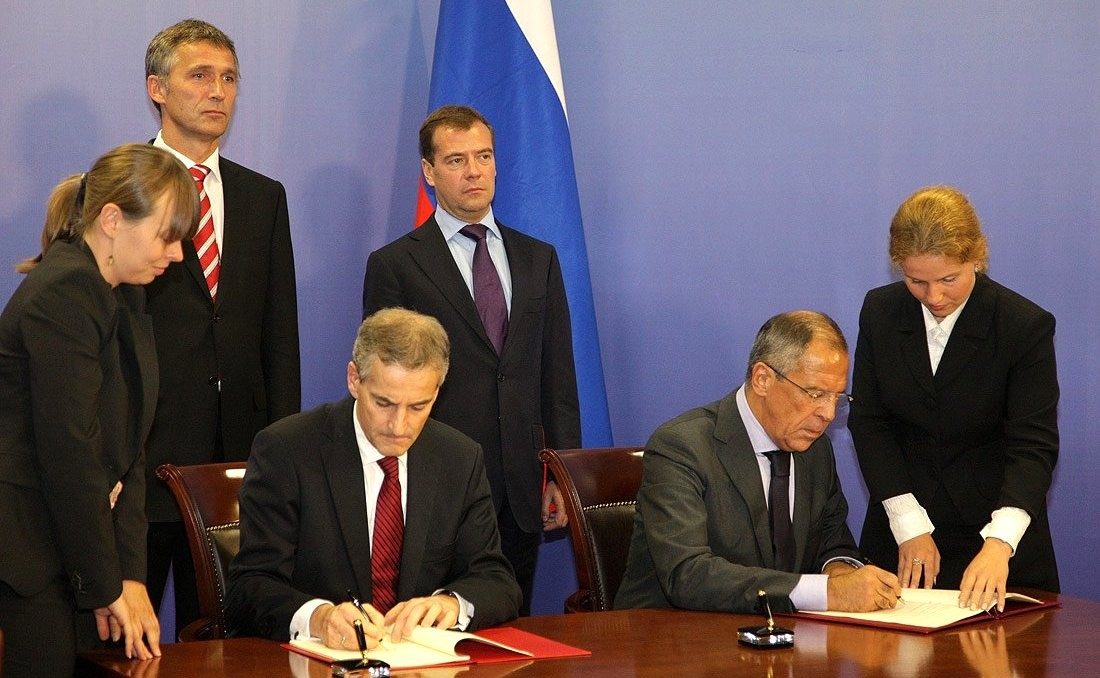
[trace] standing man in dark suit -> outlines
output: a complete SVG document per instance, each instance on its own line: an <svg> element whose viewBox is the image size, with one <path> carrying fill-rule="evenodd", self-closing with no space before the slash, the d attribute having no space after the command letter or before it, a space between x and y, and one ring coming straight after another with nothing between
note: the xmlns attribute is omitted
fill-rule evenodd
<svg viewBox="0 0 1100 678"><path fill-rule="evenodd" d="M721 400L692 410L660 426L647 444L627 567L615 603L615 607L668 607L731 612L753 612L760 589L768 592L773 609L867 611L894 607L901 589L896 575L870 565L862 566L847 521L847 505L835 469L833 451L825 430L850 397L845 392L849 350L840 329L827 315L811 311L794 311L773 317L760 329L750 353L745 384Z"/></svg>
<svg viewBox="0 0 1100 678"><path fill-rule="evenodd" d="M286 196L282 184L219 156L219 145L234 111L239 71L234 44L222 31L204 21L189 19L162 30L149 44L146 56L147 94L160 112L162 126L153 144L174 153L196 178L204 215L194 241L184 241L184 262L173 264L163 276L147 287L148 309L153 318L161 377L160 397L148 446L148 472L152 474L161 463L193 464L246 459L254 434L270 423L300 409L300 371L295 278ZM148 481L149 547L149 587L155 604L159 605L169 568L173 568L178 629L198 616L193 567L176 504L163 484L151 475Z"/></svg>
<svg viewBox="0 0 1100 678"><path fill-rule="evenodd" d="M502 622L517 615L521 593L501 552L494 511L479 446L470 438L428 417L448 369L449 341L436 319L404 309L386 309L367 318L360 326L346 373L351 398L282 420L257 435L240 495L241 548L231 567L227 607L231 625L241 632L284 640L300 635L319 637L331 648L355 649L354 620L365 621L369 647L376 646L385 626L393 624L395 641L418 625L474 629ZM361 611L348 601L347 591L369 603Z"/></svg>
<svg viewBox="0 0 1100 678"><path fill-rule="evenodd" d="M438 318L452 342L451 379L441 388L434 416L474 438L483 448L505 556L511 562L525 597L520 613L528 615L541 530L565 526L565 512L550 509L562 505L560 491L552 480L544 485L537 453L541 447L574 448L580 446L580 419L569 313L559 261L553 247L501 224L492 212L496 173L493 130L486 119L472 107L446 105L430 114L422 125L419 140L424 179L435 189L439 209L419 228L371 254L367 265L363 295L364 316L384 307L404 306Z"/></svg>

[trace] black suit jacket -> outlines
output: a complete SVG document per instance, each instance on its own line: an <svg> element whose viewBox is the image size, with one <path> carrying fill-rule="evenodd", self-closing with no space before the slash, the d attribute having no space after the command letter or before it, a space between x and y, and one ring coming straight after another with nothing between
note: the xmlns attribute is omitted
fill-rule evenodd
<svg viewBox="0 0 1100 678"><path fill-rule="evenodd" d="M257 436L240 494L241 550L231 566L227 613L236 631L285 640L293 613L312 598L323 598L337 603L345 600L349 588L368 602L371 597L370 547L362 463L352 423L354 400L350 398L277 422ZM470 629L494 625L516 616L521 596L508 562L503 558L479 446L467 437L431 419L408 452L406 520L397 596L399 601L430 595L441 587L458 593L476 607Z"/></svg>
<svg viewBox="0 0 1100 678"><path fill-rule="evenodd" d="M221 157L220 166L224 189L224 223L219 291L216 303L212 303L192 241L183 241L184 261L171 264L165 273L147 286L148 308L153 317L161 374L161 391L149 444L149 518L155 521L179 520L178 509L165 485L151 475L161 463L186 465L247 458L254 434L273 421L300 410L301 394L295 275L285 190L281 184Z"/></svg>
<svg viewBox="0 0 1100 678"><path fill-rule="evenodd" d="M938 528L972 530L975 548L967 553L943 552L944 569L964 570L981 542L976 535L996 508L1010 506L1026 510L1033 520L1010 563L1009 583L1057 590L1058 581L1046 512L1046 498L1058 452L1057 406L1059 397L1054 348L1055 319L1049 312L979 273L972 293L953 330L934 377L931 370L921 306L900 281L868 292L861 313L853 380L854 400L848 422L871 501L860 542L867 555L890 566L896 561L896 547L881 500L912 492Z"/></svg>
<svg viewBox="0 0 1100 678"><path fill-rule="evenodd" d="M795 537L797 572L791 573L775 569L768 507L757 461L732 392L721 400L690 411L662 425L649 440L643 458L643 474L625 573L615 600L615 608L664 607L747 613L756 611L758 590L767 590L773 610L792 611L789 595L803 573L819 573L829 558L860 556L846 523L847 505L837 476L831 442L823 435L805 451L793 454L796 493L792 526Z"/></svg>
<svg viewBox="0 0 1100 678"><path fill-rule="evenodd" d="M495 505L499 509L505 496L519 527L528 532L541 532L541 467L536 454L545 445L564 449L580 447L580 420L569 311L560 268L554 247L498 223L503 237L512 278L512 301L505 344L499 357L487 337L473 300L433 215L419 228L369 255L363 291L363 316L387 307L400 306L436 317L448 333L451 344L450 369L433 410L433 417L467 434L482 446Z"/></svg>
<svg viewBox="0 0 1100 678"><path fill-rule="evenodd" d="M12 295L0 319L0 545L0 580L22 595L38 593L60 574L70 579L77 608L88 609L109 605L121 594L121 579L145 580L144 454L143 444L152 420L157 390L157 369L150 318L143 313L143 290L125 284L112 289L104 280L87 246L57 241ZM118 480L124 484L113 511L107 496Z"/></svg>

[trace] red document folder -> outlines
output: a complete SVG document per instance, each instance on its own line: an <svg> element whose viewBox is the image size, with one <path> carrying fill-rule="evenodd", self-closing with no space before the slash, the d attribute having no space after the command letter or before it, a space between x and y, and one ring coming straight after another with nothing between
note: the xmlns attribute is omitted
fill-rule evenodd
<svg viewBox="0 0 1100 678"><path fill-rule="evenodd" d="M531 657L518 656L513 653L477 643L459 643L463 652L470 655L472 663L494 663L527 659L551 659L572 657L591 656L590 651L571 646L534 634L518 629L507 627L495 627L474 632L479 636L531 652Z"/></svg>

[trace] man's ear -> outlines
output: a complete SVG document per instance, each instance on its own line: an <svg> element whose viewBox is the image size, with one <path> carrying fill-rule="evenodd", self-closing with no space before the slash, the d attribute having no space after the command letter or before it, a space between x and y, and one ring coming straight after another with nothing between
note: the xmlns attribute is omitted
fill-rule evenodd
<svg viewBox="0 0 1100 678"><path fill-rule="evenodd" d="M146 83L147 89L147 93L151 100L158 104L164 104L166 100L163 86L158 75L150 74L147 78Z"/></svg>
<svg viewBox="0 0 1100 678"><path fill-rule="evenodd" d="M358 398L358 386L360 382L358 371L353 361L349 361L347 367L347 385L350 393L353 398Z"/></svg>
<svg viewBox="0 0 1100 678"><path fill-rule="evenodd" d="M422 158L421 161L422 172L426 182L430 186L434 188L435 187L434 174L434 166L427 160Z"/></svg>
<svg viewBox="0 0 1100 678"><path fill-rule="evenodd" d="M753 364L750 374L749 385L756 394L760 396L766 396L769 387L773 380L773 373L771 369L762 362L757 362Z"/></svg>

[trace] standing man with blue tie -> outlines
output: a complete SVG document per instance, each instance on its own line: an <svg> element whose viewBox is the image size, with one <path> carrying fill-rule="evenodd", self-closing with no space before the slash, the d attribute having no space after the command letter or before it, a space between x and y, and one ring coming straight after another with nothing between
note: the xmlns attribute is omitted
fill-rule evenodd
<svg viewBox="0 0 1100 678"><path fill-rule="evenodd" d="M432 416L468 434L482 446L505 556L512 565L523 592L522 614L529 614L540 532L565 526L565 515L550 508L563 505L560 492L552 480L544 485L537 453L543 445L561 448L580 447L580 420L569 311L560 267L554 247L501 224L492 212L496 173L493 129L482 115L470 107L449 105L432 112L421 126L419 141L424 179L434 188L439 208L419 228L371 254L367 264L363 295L364 317L384 307L403 306L438 318L452 340L451 375L440 391Z"/></svg>
<svg viewBox="0 0 1100 678"><path fill-rule="evenodd" d="M300 368L294 264L285 191L282 184L219 156L219 145L234 112L240 70L234 44L224 32L204 21L189 19L164 29L150 42L146 55L146 92L160 113L161 129L153 144L172 153L190 170L200 195L200 228L194 240L183 242L183 258L147 288L147 309L153 318L162 387L148 444L149 592L158 607L170 566L174 572L177 630L198 617L193 566L177 508L165 485L151 475L163 462L184 465L247 459L254 434L272 422L300 410Z"/></svg>

